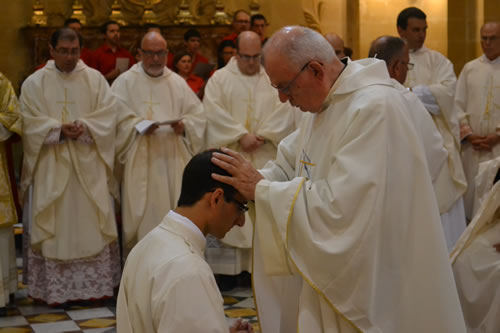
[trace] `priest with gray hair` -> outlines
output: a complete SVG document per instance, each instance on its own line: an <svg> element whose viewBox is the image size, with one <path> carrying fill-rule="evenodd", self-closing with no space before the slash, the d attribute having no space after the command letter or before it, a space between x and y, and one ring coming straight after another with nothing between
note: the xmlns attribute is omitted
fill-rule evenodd
<svg viewBox="0 0 500 333"><path fill-rule="evenodd" d="M264 47L263 58L264 67L282 102L297 106L305 113L300 128L280 143L276 159L257 171L235 151L223 150L226 154L214 154L214 162L229 172L232 176L213 175L215 179L231 184L249 200L254 200L255 233L254 246L254 285L260 325L264 332L466 332L447 253L424 151L411 120L403 110L409 106L403 96L390 85L385 63L377 59L339 60L324 37L309 28L293 26L283 28L274 34Z"/></svg>

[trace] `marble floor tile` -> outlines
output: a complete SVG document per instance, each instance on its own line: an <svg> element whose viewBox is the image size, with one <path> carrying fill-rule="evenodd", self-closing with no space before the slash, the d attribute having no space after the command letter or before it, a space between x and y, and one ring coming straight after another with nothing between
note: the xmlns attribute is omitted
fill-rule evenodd
<svg viewBox="0 0 500 333"><path fill-rule="evenodd" d="M26 319L22 316L9 316L5 317L0 317L0 328L9 327L28 325L28 323Z"/></svg>
<svg viewBox="0 0 500 333"><path fill-rule="evenodd" d="M27 316L28 316L47 313L60 313L64 312L64 310L41 305L28 305L26 306L21 306L18 308L22 315Z"/></svg>
<svg viewBox="0 0 500 333"><path fill-rule="evenodd" d="M223 295L227 296L246 297L252 297L253 295L252 290L248 288L235 288L231 290L223 293L225 294Z"/></svg>
<svg viewBox="0 0 500 333"><path fill-rule="evenodd" d="M253 297L249 297L251 298L247 298L244 300L235 304L231 305L232 307L245 308L255 308L255 305Z"/></svg>
<svg viewBox="0 0 500 333"><path fill-rule="evenodd" d="M75 322L71 321L63 321L61 322L50 323L36 324L32 324L31 326L35 333L59 333L73 331L78 331L82 330L80 328Z"/></svg>
<svg viewBox="0 0 500 333"><path fill-rule="evenodd" d="M75 310L67 311L67 314L74 320L84 320L88 319L95 318L114 317L115 315L108 308L104 307L99 307L101 308L96 308L80 310Z"/></svg>

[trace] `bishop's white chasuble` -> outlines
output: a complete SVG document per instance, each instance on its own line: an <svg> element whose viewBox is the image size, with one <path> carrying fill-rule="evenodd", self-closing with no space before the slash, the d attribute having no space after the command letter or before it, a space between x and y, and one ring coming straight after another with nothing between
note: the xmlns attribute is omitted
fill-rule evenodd
<svg viewBox="0 0 500 333"><path fill-rule="evenodd" d="M306 115L299 130L280 143L276 161L269 162L261 172L266 178L258 183L255 195L254 284L258 314L263 333L280 332L416 332L465 332L465 327L448 258L437 206L423 148L407 111L408 106L404 98L390 83L385 63L374 58L350 62L333 85L320 113Z"/></svg>

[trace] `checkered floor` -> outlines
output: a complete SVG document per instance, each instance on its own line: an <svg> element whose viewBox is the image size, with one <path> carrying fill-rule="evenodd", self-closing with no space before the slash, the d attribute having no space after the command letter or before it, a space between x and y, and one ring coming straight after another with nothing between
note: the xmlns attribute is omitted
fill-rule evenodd
<svg viewBox="0 0 500 333"><path fill-rule="evenodd" d="M19 283L19 289L16 293L14 303L5 308L0 309L0 333L33 333L41 333L78 332L95 333L109 333L116 332L116 317L115 298L98 302L89 302L77 303L63 309L55 308L40 304L27 297L27 291L22 283ZM241 317L251 322L256 332L260 332L256 316L255 307L251 289L237 288L227 292L223 292L225 313L229 325L237 318Z"/></svg>

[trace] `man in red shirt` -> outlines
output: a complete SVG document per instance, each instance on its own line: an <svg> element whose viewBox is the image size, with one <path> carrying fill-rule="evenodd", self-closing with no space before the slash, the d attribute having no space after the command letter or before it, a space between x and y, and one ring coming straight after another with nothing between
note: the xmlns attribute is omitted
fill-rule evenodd
<svg viewBox="0 0 500 333"><path fill-rule="evenodd" d="M208 64L209 62L207 58L202 55L198 52L201 44L201 35L199 31L195 29L188 29L184 35L184 45L185 49L191 56L191 69L190 73L193 71L198 63L203 63ZM167 67L173 70L175 65L174 58L174 54L169 52L167 62Z"/></svg>
<svg viewBox="0 0 500 333"><path fill-rule="evenodd" d="M241 32L250 30L250 15L246 10L240 9L235 12L233 16L233 20L232 24L234 32L224 37L223 40L231 40L235 43L238 36Z"/></svg>
<svg viewBox="0 0 500 333"><path fill-rule="evenodd" d="M95 51L92 59L91 66L101 72L110 84L123 72L135 64L135 60L127 49L120 47L120 27L116 21L108 21L102 26L101 31L105 36L105 43ZM118 60L118 66L117 63L117 58Z"/></svg>

